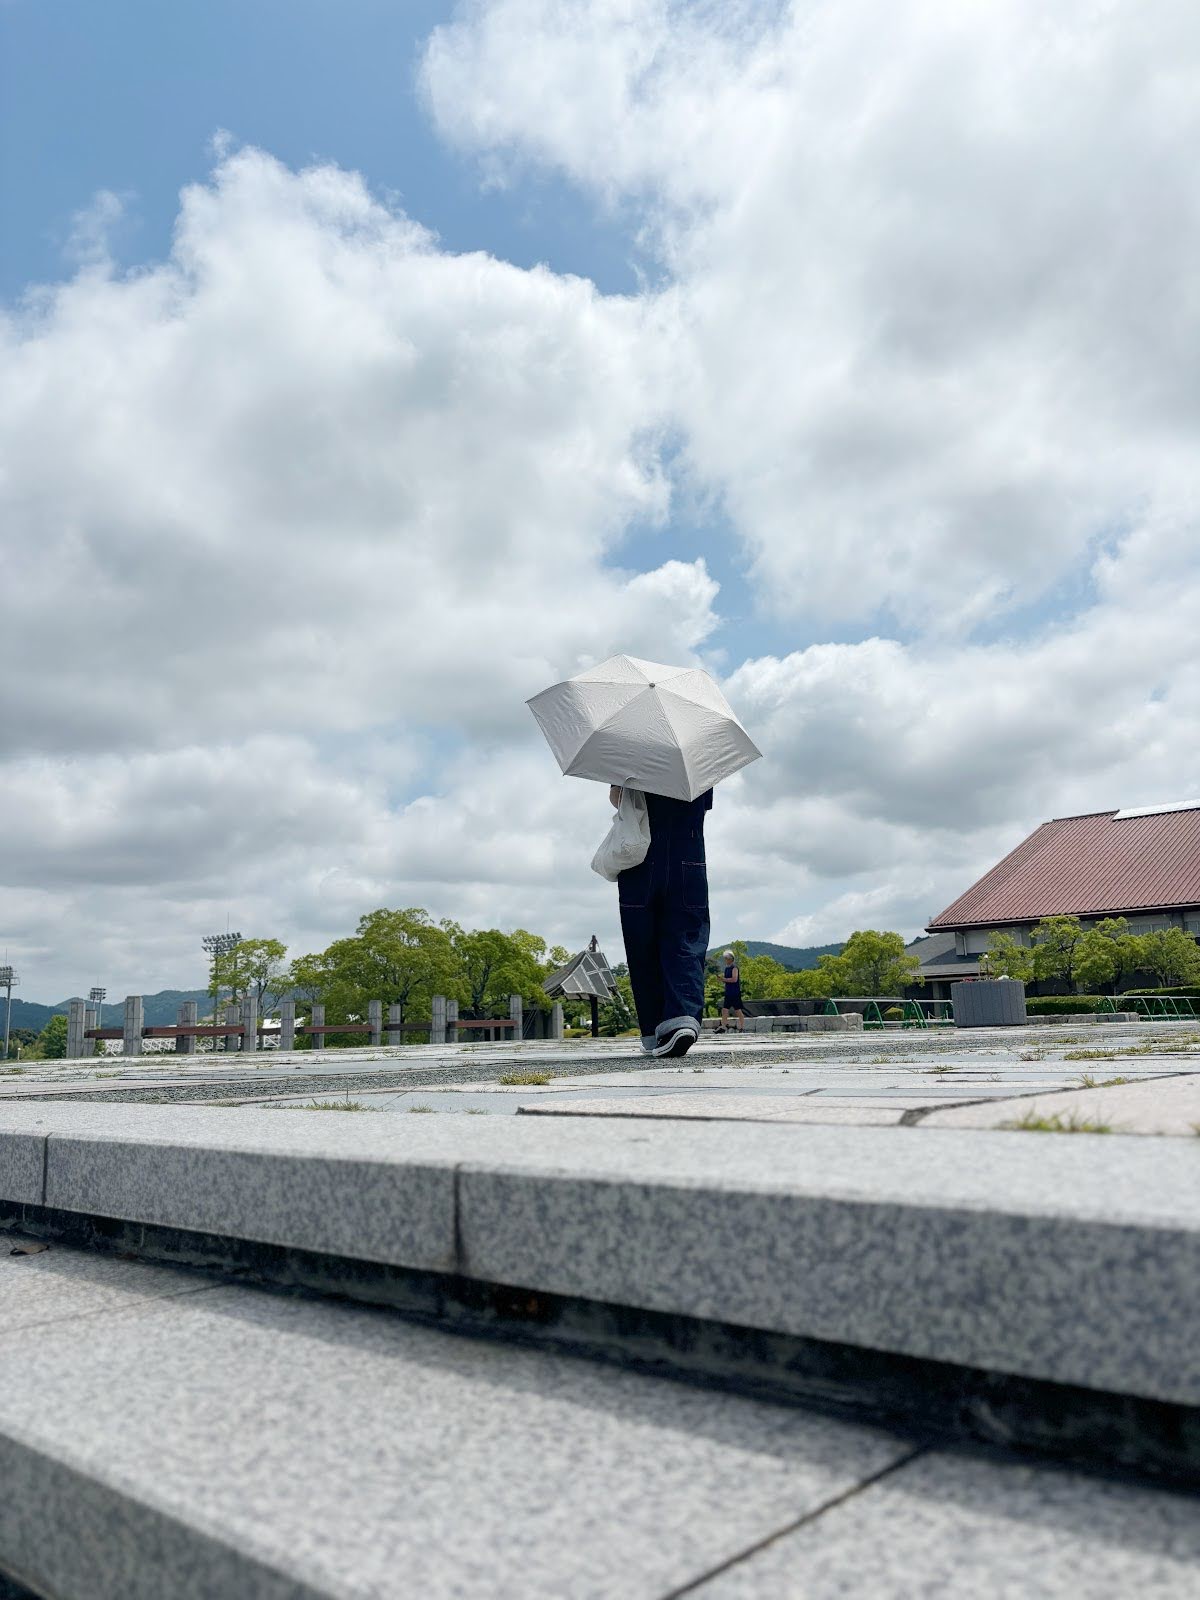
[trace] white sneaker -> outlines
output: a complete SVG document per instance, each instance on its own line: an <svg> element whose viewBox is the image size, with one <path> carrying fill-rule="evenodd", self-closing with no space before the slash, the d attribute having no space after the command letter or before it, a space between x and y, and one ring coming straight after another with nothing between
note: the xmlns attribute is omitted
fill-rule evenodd
<svg viewBox="0 0 1200 1600"><path fill-rule="evenodd" d="M648 1056L654 1056L657 1043L657 1039L655 1035L641 1036L640 1042L643 1053Z"/></svg>

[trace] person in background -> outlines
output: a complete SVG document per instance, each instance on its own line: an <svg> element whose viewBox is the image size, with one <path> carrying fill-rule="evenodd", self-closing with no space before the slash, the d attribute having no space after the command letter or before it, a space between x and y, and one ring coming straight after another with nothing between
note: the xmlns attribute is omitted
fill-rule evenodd
<svg viewBox="0 0 1200 1600"><path fill-rule="evenodd" d="M728 1029L730 1010L736 1011L738 1019L737 1031L744 1031L745 1018L740 980L740 970L735 961L734 951L727 949L723 955L723 965L724 996L721 1014L721 1029Z"/></svg>
<svg viewBox="0 0 1200 1600"><path fill-rule="evenodd" d="M710 925L703 823L713 798L711 789L690 802L646 793L651 839L647 855L641 864L621 872L618 878L619 905L629 971L644 1053L659 1057L682 1057L700 1035L703 1010L705 967ZM620 804L621 789L613 786L609 794L614 807Z"/></svg>

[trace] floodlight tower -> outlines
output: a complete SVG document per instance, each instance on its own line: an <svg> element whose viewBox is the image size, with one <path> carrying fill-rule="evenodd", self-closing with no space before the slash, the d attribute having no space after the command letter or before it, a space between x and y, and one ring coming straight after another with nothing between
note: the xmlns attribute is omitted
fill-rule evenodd
<svg viewBox="0 0 1200 1600"><path fill-rule="evenodd" d="M102 1008L107 992L105 987L93 986L89 991L89 1003L93 1006L95 1013L95 1024L97 1031L103 1027ZM102 1055L105 1053L106 1047L102 1040L98 1039L94 1041L95 1049ZM87 1043L85 1039L84 1044L85 1052Z"/></svg>
<svg viewBox="0 0 1200 1600"><path fill-rule="evenodd" d="M213 961L214 986L213 1007L213 1024L217 1022L217 1004L219 996L219 984L217 980L218 968L217 964L221 958L230 955L241 941L241 932L225 932L202 937L202 946ZM214 1033L212 1042L214 1053L218 1042Z"/></svg>
<svg viewBox="0 0 1200 1600"><path fill-rule="evenodd" d="M11 965L2 965L0 969L0 984L6 988L6 1005L3 1050L3 1059L8 1060L11 1028L11 1002L13 986L19 983L19 979L15 975Z"/></svg>

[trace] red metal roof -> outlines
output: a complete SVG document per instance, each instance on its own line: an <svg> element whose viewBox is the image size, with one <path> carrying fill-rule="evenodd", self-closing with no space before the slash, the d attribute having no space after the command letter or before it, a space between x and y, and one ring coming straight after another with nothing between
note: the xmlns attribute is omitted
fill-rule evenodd
<svg viewBox="0 0 1200 1600"><path fill-rule="evenodd" d="M928 924L930 930L1020 923L1055 914L1090 915L1200 906L1200 808L1130 817L1108 812L1049 820Z"/></svg>

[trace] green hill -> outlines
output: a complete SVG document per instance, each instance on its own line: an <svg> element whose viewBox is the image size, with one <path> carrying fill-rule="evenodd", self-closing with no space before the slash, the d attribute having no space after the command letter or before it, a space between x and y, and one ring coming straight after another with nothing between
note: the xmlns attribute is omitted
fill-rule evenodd
<svg viewBox="0 0 1200 1600"><path fill-rule="evenodd" d="M147 1027L176 1024L179 1004L187 1000L196 1000L202 1015L212 1005L206 990L175 991L165 990L144 997L144 1020ZM33 1029L40 1032L53 1015L68 1013L69 999L55 1005L46 1005L14 998L12 1004L12 1026ZM124 1008L123 999L117 1003L107 1002L102 1009L102 1026L117 1027L123 1024ZM3 1025L3 997L0 995L0 1033Z"/></svg>
<svg viewBox="0 0 1200 1600"><path fill-rule="evenodd" d="M814 969L818 964L818 958L825 954L837 955L844 949L844 941L813 947L792 947L761 941L748 940L744 943L749 956L767 955L786 968L795 971ZM708 961L719 961L728 944L720 944L708 952Z"/></svg>

